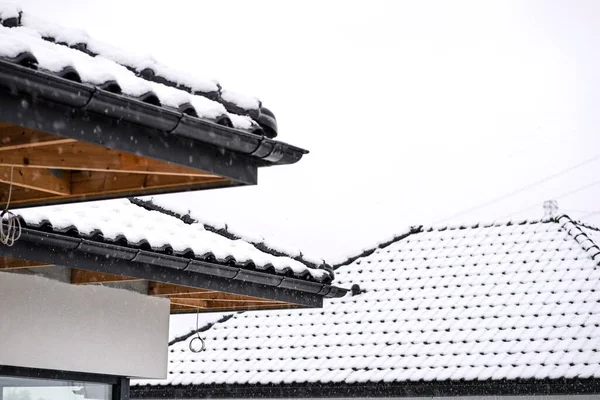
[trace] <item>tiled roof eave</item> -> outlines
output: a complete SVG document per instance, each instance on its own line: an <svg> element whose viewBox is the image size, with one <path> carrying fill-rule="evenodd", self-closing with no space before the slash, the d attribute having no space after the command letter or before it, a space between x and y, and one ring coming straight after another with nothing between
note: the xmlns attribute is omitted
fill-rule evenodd
<svg viewBox="0 0 600 400"><path fill-rule="evenodd" d="M58 116L62 119L65 114L77 115L77 112L96 115L119 121L118 127L123 121L140 126L152 131L154 135L171 136L177 141L187 143L188 153L190 143L199 142L254 159L257 166L291 164L300 160L307 151L263 136L220 125L211 121L186 115L178 110L146 103L124 95L109 92L93 85L75 82L58 76L0 59L0 87L10 90L0 91L0 119L5 122L37 129L81 140L81 129L74 132L69 127L69 119L65 119L65 124L53 124ZM38 103L41 98L48 106L45 112L37 112L40 104L36 104L36 118L31 118L27 113L27 107L23 107L23 101L34 101ZM85 139L100 144L106 144L107 139L100 136L95 140ZM83 131L94 131L95 125ZM125 133L123 138L127 139L131 136ZM18 107L21 112L17 113L14 107ZM120 140L124 144L130 140Z"/></svg>
<svg viewBox="0 0 600 400"><path fill-rule="evenodd" d="M23 228L21 238L11 247L7 247L4 256L14 258L21 258L53 264L139 278L227 292L289 302L312 307L322 307L323 297L340 297L346 294L347 290L325 284L258 271L223 265L176 256L100 242L27 228Z"/></svg>

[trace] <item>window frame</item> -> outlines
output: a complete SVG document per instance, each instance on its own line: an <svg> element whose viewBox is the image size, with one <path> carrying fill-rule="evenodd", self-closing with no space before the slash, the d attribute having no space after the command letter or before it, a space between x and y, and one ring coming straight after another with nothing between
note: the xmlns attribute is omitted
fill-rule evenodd
<svg viewBox="0 0 600 400"><path fill-rule="evenodd" d="M128 377L82 372L70 371L52 370L13 366L0 365L0 376L6 376L24 378L75 381L105 384L111 385L112 389L112 400L129 400L130 396L130 381Z"/></svg>

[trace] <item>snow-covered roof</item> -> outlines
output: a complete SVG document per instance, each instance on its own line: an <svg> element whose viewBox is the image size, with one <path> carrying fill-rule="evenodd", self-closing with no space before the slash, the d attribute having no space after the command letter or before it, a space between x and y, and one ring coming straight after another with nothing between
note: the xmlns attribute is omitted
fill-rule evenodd
<svg viewBox="0 0 600 400"><path fill-rule="evenodd" d="M277 256L284 256L292 258L306 265L316 268L322 268L329 269L333 274L333 269L321 258L306 255L298 246L281 245L275 238L271 237L267 238L261 233L241 229L221 219L211 218L210 213L205 213L200 210L191 210L186 203L174 202L163 197L158 196L149 198L133 198L131 201L146 208L163 212L176 217L188 223L196 223L201 224L208 230L234 240L240 239L250 243L258 249L264 252Z"/></svg>
<svg viewBox="0 0 600 400"><path fill-rule="evenodd" d="M234 265L259 271L309 280L321 283L330 283L333 275L330 271L311 267L290 257L278 256L261 251L250 243L240 239L235 240L205 229L203 225L196 223L188 224L177 218L158 211L149 210L137 205L126 199L81 203L62 206L50 206L15 210L14 213L21 217L25 228L56 232L103 242L111 243L193 259L227 265Z"/></svg>
<svg viewBox="0 0 600 400"><path fill-rule="evenodd" d="M208 350L197 354L189 352L189 338L170 345L168 378L160 381L134 381L137 386L170 387L220 385L271 385L320 383L349 385L368 382L471 381L600 377L600 249L597 244L600 230L574 222L566 215L554 220L513 222L450 227L418 228L378 247L336 270L336 282L343 286L359 285L362 293L331 300L322 310L288 310L265 313L241 313L202 332Z"/></svg>
<svg viewBox="0 0 600 400"><path fill-rule="evenodd" d="M167 67L146 54L139 54L133 49L123 50L97 41L83 31L65 28L23 11L15 3L0 3L0 58L25 65L33 65L38 69L73 81L86 83L111 92L125 95L156 105L173 108L192 116L213 121L223 125L265 135L271 138L277 136L277 125L273 114L256 98L223 89L217 81Z"/></svg>

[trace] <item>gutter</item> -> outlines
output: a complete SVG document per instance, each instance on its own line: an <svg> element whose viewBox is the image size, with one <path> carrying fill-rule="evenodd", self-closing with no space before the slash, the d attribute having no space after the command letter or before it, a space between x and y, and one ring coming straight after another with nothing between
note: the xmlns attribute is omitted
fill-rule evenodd
<svg viewBox="0 0 600 400"><path fill-rule="evenodd" d="M7 257L27 259L46 263L162 282L221 291L293 303L311 307L322 307L322 298L335 298L344 296L349 290L325 284L258 271L229 266L110 244L34 230L24 227L20 238L12 247L2 246L0 254Z"/></svg>
<svg viewBox="0 0 600 400"><path fill-rule="evenodd" d="M0 85L9 88L13 94L27 93L34 99L41 98L50 102L80 110L136 124L168 134L207 144L262 160L262 166L293 164L300 160L308 151L288 144L270 139L264 136L225 126L206 120L187 115L176 109L164 106L156 106L125 95L113 93L100 87L73 81L48 73L0 59ZM14 61L27 60L26 65L35 65L35 56L25 53L18 56ZM60 135L65 132L52 132Z"/></svg>

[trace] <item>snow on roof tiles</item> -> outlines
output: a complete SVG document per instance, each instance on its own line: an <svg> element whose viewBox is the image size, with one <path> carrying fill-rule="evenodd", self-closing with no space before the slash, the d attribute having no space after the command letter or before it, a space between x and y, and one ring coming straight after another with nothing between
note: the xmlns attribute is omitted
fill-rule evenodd
<svg viewBox="0 0 600 400"><path fill-rule="evenodd" d="M238 265L251 266L257 270L271 272L277 274L290 274L295 277L308 279L320 282L331 282L332 274L328 271L311 267L289 257L269 254L259 250L250 243L240 239L234 240L208 230L201 224L187 224L179 219L161 212L148 210L135 204L126 199L113 200L56 206L39 207L15 210L15 214L21 217L26 227L63 232L105 241L120 242L135 247L147 247L160 252L168 251L178 255L205 260L214 260L218 263L228 264L232 262Z"/></svg>
<svg viewBox="0 0 600 400"><path fill-rule="evenodd" d="M336 270L337 283L343 286L358 284L364 293L332 300L322 310L293 310L239 314L225 322L216 324L203 334L208 350L197 355L189 352L187 339L170 346L168 379L160 381L135 381L137 385L277 384L287 383L384 382L545 378L600 377L600 255L594 256L588 238L598 238L598 230L574 222L565 216L555 220L445 228L416 229Z"/></svg>
<svg viewBox="0 0 600 400"><path fill-rule="evenodd" d="M279 256L288 256L307 265L314 267L322 266L324 267L328 264L321 258L306 255L299 248L288 245L280 245L274 236L268 238L255 232L251 232L241 229L236 226L215 218L211 218L210 213L204 213L192 210L185 204L174 202L164 197L159 196L148 198L136 198L131 201L146 208L164 212L188 222L196 223L200 223L208 230L218 233L231 239L240 239L252 244L261 251Z"/></svg>
<svg viewBox="0 0 600 400"><path fill-rule="evenodd" d="M150 98L149 94L155 94L160 104L180 109L185 104L188 114L255 133L263 133L270 137L276 136L276 125L270 111L263 107L260 101L254 97L223 90L216 80L197 77L186 72L169 68L145 54L138 54L130 49L126 51L96 41L83 31L65 28L22 11L16 4L0 2L0 58L12 60L23 54L32 54L38 69L63 77L102 87L110 81L113 88L119 87L122 94L144 100Z"/></svg>

